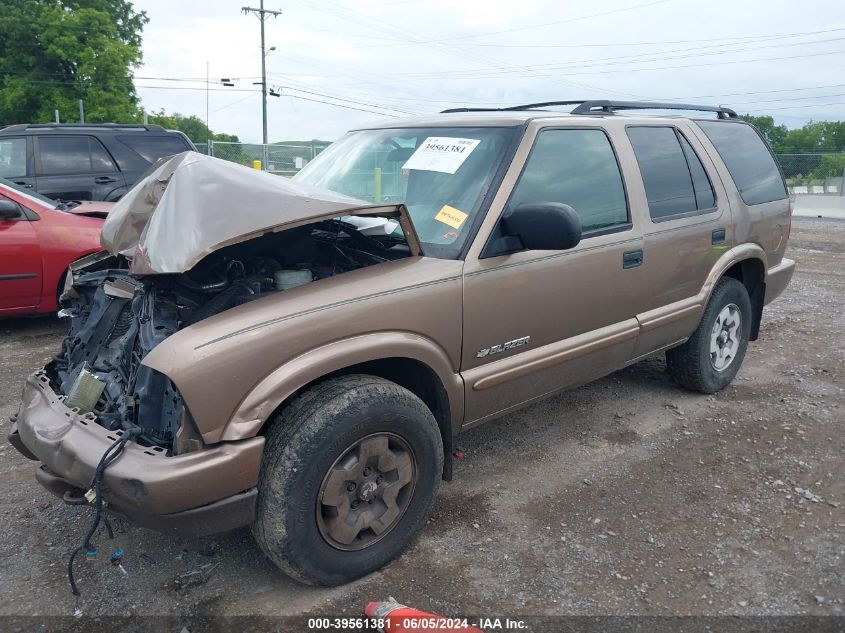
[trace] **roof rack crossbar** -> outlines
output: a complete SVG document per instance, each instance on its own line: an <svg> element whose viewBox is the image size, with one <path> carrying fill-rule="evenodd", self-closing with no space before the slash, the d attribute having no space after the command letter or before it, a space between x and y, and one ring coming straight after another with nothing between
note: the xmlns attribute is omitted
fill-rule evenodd
<svg viewBox="0 0 845 633"><path fill-rule="evenodd" d="M502 108L503 111L518 111L551 106L565 106L582 104L586 102L585 100L569 100L565 101L553 101L533 103L513 106Z"/></svg>
<svg viewBox="0 0 845 633"><path fill-rule="evenodd" d="M570 113L578 115L601 114L612 114L616 111L631 110L681 110L690 111L713 112L721 119L733 119L738 117L735 111L725 107L663 102L595 100L569 100L567 101L552 101L533 103L500 108L454 108L445 110L441 113L452 113L498 111L502 112L513 111L522 111L551 106L563 106L576 105Z"/></svg>
<svg viewBox="0 0 845 633"><path fill-rule="evenodd" d="M715 112L720 119L739 118L734 110L725 107L666 102L613 101L609 100L594 100L583 102L571 111L571 114L594 114L598 112L610 114L616 111L629 110L679 110L709 112Z"/></svg>
<svg viewBox="0 0 845 633"><path fill-rule="evenodd" d="M164 131L163 127L157 124L150 123L146 124L97 123L52 123L32 124L17 124L9 125L4 127L0 126L1 129L7 132L17 131L21 131L29 129L47 129L70 128L94 128L117 129L141 129L149 131Z"/></svg>

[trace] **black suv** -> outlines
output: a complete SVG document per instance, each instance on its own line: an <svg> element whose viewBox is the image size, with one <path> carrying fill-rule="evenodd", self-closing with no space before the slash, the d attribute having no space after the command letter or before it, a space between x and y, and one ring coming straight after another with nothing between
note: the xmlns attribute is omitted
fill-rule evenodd
<svg viewBox="0 0 845 633"><path fill-rule="evenodd" d="M0 176L54 199L115 201L121 197L149 167L160 157L197 149L182 132L169 131L158 125L88 124L52 124L18 124L0 128Z"/></svg>

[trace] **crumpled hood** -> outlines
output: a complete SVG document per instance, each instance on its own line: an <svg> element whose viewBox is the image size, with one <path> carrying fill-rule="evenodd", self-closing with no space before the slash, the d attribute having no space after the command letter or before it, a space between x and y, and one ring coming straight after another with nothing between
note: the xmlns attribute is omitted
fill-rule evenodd
<svg viewBox="0 0 845 633"><path fill-rule="evenodd" d="M250 239L267 232L282 230L320 219L348 215L374 215L398 218L413 254L420 254L419 243L404 205L375 205L326 190L294 182L282 177L189 151L159 160L111 210L103 226L101 240L102 246L113 254L129 254L132 258L131 272L140 274L179 273L189 270L208 254L223 247Z"/></svg>

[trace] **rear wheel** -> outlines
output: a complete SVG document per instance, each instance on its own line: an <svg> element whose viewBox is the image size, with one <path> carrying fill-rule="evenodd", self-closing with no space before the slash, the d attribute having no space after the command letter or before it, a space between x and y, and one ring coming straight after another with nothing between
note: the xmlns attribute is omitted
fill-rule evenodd
<svg viewBox="0 0 845 633"><path fill-rule="evenodd" d="M751 326L751 304L747 290L743 284L735 279L726 277L719 281L712 294L698 328L684 344L666 352L667 370L678 384L688 389L708 394L721 390L731 382L739 370L747 348Z"/></svg>
<svg viewBox="0 0 845 633"><path fill-rule="evenodd" d="M258 507L253 532L264 553L284 572L301 581L318 585L338 585L376 570L398 555L426 520L438 489L443 467L443 445L437 423L425 404L409 391L387 380L367 375L351 375L330 379L307 390L283 410L268 430L259 486Z"/></svg>

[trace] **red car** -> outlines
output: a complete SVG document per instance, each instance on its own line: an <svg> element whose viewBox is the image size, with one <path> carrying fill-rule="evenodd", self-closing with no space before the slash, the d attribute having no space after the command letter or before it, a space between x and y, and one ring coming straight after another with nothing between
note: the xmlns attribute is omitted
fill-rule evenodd
<svg viewBox="0 0 845 633"><path fill-rule="evenodd" d="M102 250L100 243L100 232L104 219L113 203L97 202L57 202L0 178L0 317L23 314L46 313L57 310L57 300L63 286L65 274L70 263L85 255Z"/></svg>

